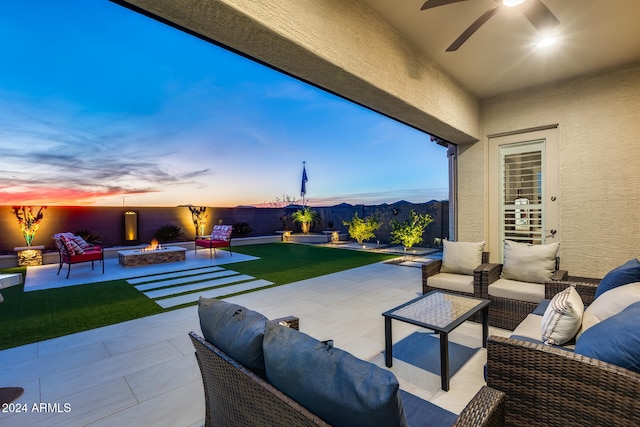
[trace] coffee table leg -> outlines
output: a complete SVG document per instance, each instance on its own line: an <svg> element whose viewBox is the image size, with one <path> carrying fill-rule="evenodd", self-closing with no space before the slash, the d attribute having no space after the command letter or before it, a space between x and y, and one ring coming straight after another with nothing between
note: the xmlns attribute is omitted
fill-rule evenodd
<svg viewBox="0 0 640 427"><path fill-rule="evenodd" d="M485 348L487 347L488 333L488 325L489 309L489 305L482 310L482 314L483 336L483 347Z"/></svg>
<svg viewBox="0 0 640 427"><path fill-rule="evenodd" d="M440 333L440 347L441 369L441 380L442 390L449 391L450 386L449 381L449 366L448 343L448 333Z"/></svg>
<svg viewBox="0 0 640 427"><path fill-rule="evenodd" d="M391 317L385 317L385 363L386 367L392 367L392 340Z"/></svg>

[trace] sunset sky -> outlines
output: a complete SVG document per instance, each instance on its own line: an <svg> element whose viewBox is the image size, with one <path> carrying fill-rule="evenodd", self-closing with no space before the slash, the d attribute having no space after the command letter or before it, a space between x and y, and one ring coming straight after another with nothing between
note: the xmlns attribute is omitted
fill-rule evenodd
<svg viewBox="0 0 640 427"><path fill-rule="evenodd" d="M307 199L313 207L340 203L373 204L403 200L414 202L447 199L448 191L446 149L431 142L428 135L105 0L5 1L0 6L0 205L176 206L186 204L213 206L260 205L287 196L299 199L303 160L307 162Z"/></svg>

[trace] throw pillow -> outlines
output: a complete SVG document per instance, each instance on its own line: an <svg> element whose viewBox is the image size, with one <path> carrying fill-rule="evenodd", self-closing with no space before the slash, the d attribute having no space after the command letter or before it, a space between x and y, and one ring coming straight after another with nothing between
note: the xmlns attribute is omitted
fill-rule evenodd
<svg viewBox="0 0 640 427"><path fill-rule="evenodd" d="M605 320L590 328L579 337L576 343L575 353L590 357L635 371L640 373L640 328L638 328L638 319L640 319L640 302L636 302L619 313Z"/></svg>
<svg viewBox="0 0 640 427"><path fill-rule="evenodd" d="M605 292L623 285L635 282L640 282L640 261L636 258L630 260L624 264L615 268L604 276L597 288L595 295L596 299Z"/></svg>
<svg viewBox="0 0 640 427"><path fill-rule="evenodd" d="M263 346L267 379L274 386L331 425L342 426L371 426L407 426L401 399L398 392L399 384L394 374L371 363L359 359L347 352L334 348L328 343L321 342L301 332L270 322L266 326Z"/></svg>
<svg viewBox="0 0 640 427"><path fill-rule="evenodd" d="M574 287L570 286L554 296L548 306L543 316L542 323L542 340L544 344L551 345L562 345L574 338L580 327L584 310L584 304L580 296Z"/></svg>
<svg viewBox="0 0 640 427"><path fill-rule="evenodd" d="M232 226L228 225L216 225L213 229L211 235L211 239L214 240L228 241L230 237L232 229Z"/></svg>
<svg viewBox="0 0 640 427"><path fill-rule="evenodd" d="M502 272L502 278L518 281L536 283L545 283L553 274L556 269L556 259L560 244L558 242L545 245L532 245L506 240L505 239L504 250L504 260Z"/></svg>
<svg viewBox="0 0 640 427"><path fill-rule="evenodd" d="M54 242L59 251L62 252L64 251L64 244L60 235L61 234L55 234L53 237Z"/></svg>
<svg viewBox="0 0 640 427"><path fill-rule="evenodd" d="M200 297L198 311L202 333L205 339L218 347L234 359L260 375L264 375L264 361L262 347L262 342L264 335L265 323L269 320L258 312L252 311L242 306L212 298L206 298Z"/></svg>
<svg viewBox="0 0 640 427"><path fill-rule="evenodd" d="M94 246L87 242L80 236L73 235L73 241L81 248L84 250L89 249Z"/></svg>
<svg viewBox="0 0 640 427"><path fill-rule="evenodd" d="M60 238L62 242L65 246L69 254L69 255L84 254L84 250L71 238L64 234L60 234Z"/></svg>
<svg viewBox="0 0 640 427"><path fill-rule="evenodd" d="M473 275L473 270L482 264L482 254L484 250L485 242L452 242L445 240L443 242L443 250L442 265L440 271L442 273L448 273L468 275Z"/></svg>
<svg viewBox="0 0 640 427"><path fill-rule="evenodd" d="M586 309L583 316L582 326L579 335L583 333L590 328L604 320L619 313L630 305L636 302L640 302L640 282L623 285L608 291L593 301Z"/></svg>

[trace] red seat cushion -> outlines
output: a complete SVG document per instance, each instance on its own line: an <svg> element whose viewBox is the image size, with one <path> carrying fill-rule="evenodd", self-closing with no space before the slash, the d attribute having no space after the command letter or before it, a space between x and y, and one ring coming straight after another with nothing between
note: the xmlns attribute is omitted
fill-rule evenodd
<svg viewBox="0 0 640 427"><path fill-rule="evenodd" d="M101 260L103 255L100 247L94 247L87 250L82 254L72 255L70 260L72 263L90 261L97 260Z"/></svg>
<svg viewBox="0 0 640 427"><path fill-rule="evenodd" d="M209 248L226 247L230 246L228 241L221 240L201 239L197 239L196 241L196 245L199 246Z"/></svg>

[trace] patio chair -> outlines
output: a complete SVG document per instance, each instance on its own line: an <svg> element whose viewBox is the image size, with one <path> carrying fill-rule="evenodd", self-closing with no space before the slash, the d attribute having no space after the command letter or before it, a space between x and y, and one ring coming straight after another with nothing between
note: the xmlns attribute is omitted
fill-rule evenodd
<svg viewBox="0 0 640 427"><path fill-rule="evenodd" d="M481 287L482 298L491 300L489 308L489 325L512 331L532 312L545 297L545 283L551 281L566 280L569 272L559 269L560 260L557 256L559 242L546 245L532 245L505 240L504 264L485 264L478 269L475 278L474 287Z"/></svg>
<svg viewBox="0 0 640 427"><path fill-rule="evenodd" d="M228 247L230 255L232 256L231 245L231 241L232 225L215 225L210 236L202 237L200 236L195 239L194 253L196 252L198 247L210 248L210 259L212 258L215 248Z"/></svg>
<svg viewBox="0 0 640 427"><path fill-rule="evenodd" d="M480 284L474 281L475 270L489 261L489 253L483 251L486 242L451 242L444 240L443 245L443 253L442 260L432 260L422 266L422 282L423 294L436 290L443 290L448 292L467 296L482 297Z"/></svg>
<svg viewBox="0 0 640 427"><path fill-rule="evenodd" d="M57 274L59 274L64 263L68 264L68 271L66 277L68 280L70 273L71 265L84 262L91 262L92 270L94 270L94 261L100 261L102 265L102 272L104 275L104 252L102 246L98 246L92 245L84 241L80 236L76 236L72 233L59 233L53 236L53 239L59 252L59 268Z"/></svg>

